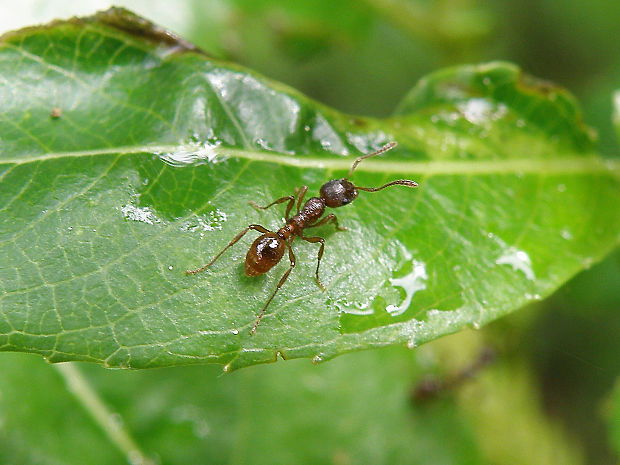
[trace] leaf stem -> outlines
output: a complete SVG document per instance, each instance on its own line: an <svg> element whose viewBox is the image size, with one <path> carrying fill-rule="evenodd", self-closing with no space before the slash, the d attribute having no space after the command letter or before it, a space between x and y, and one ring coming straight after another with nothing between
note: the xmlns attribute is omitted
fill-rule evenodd
<svg viewBox="0 0 620 465"><path fill-rule="evenodd" d="M53 365L63 378L66 384L68 389L77 399L114 444L127 458L128 462L132 465L154 465L154 462L144 454L128 432L109 409L78 368L75 363L60 363Z"/></svg>

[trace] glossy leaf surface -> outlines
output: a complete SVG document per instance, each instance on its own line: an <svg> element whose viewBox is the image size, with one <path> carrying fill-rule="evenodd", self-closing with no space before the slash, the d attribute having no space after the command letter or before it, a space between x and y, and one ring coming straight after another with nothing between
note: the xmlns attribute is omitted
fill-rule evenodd
<svg viewBox="0 0 620 465"><path fill-rule="evenodd" d="M618 162L604 163L594 154L591 132L584 126L572 97L564 90L526 76L507 62L461 67L438 72L422 80L402 102L394 118L379 120L342 115L278 84L230 64L214 61L196 49L122 10L112 10L100 16L7 34L0 45L0 97L4 105L0 130L0 350L38 352L53 361L84 360L120 367L148 367L208 362L224 363L230 369L285 357L308 357L317 362L348 351L394 344L414 346L468 326L477 327L547 295L574 274L602 257L619 242L620 190ZM183 270L206 263L248 224L259 223L272 230L282 226L283 206L258 213L247 204L251 199L263 205L306 184L314 194L325 180L344 175L355 157L395 139L400 146L387 155L361 163L352 180L360 186L374 186L399 177L420 181L418 190L394 187L375 194L363 192L353 205L334 211L349 232L335 232L329 225L314 231L327 239L320 275L328 288L324 293L313 282L317 246L296 240L297 267L271 305L255 336L248 334L254 319L288 265L285 260L265 277L244 277L242 265L252 232L204 274L186 277Z"/></svg>

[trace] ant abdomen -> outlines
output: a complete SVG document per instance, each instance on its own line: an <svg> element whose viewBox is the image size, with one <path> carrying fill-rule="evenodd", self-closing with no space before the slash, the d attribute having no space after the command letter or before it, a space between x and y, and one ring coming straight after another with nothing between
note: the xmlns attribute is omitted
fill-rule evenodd
<svg viewBox="0 0 620 465"><path fill-rule="evenodd" d="M276 233L270 232L262 235L255 240L246 254L245 269L246 276L255 276L260 275L268 271L280 261L285 251L286 247L285 241L280 238Z"/></svg>

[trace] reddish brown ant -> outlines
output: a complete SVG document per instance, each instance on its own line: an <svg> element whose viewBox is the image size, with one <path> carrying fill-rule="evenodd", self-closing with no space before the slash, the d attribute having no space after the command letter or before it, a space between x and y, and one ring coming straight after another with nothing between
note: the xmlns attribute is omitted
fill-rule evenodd
<svg viewBox="0 0 620 465"><path fill-rule="evenodd" d="M395 147L397 143L391 142L369 154L357 158L345 178L330 180L320 187L320 197L311 197L301 208L308 186L304 186L296 192L297 198L297 213L290 218L289 215L295 202L295 196L291 195L280 198L263 207L250 202L253 207L264 210L274 205L288 202L285 215L286 225L276 232L270 231L262 226L254 224L250 225L243 230L207 264L199 268L185 271L187 275L199 273L211 266L225 251L236 243L251 229L263 233L252 244L246 255L245 272L246 276L256 276L267 272L281 260L287 249L291 264L278 283L276 288L261 310L250 332L254 334L268 306L295 266L295 258L291 246L295 236L311 243L320 243L317 262L316 275L317 283L322 290L327 290L319 278L319 266L324 250L325 240L321 237L303 237L303 230L316 227L333 222L337 231L343 231L347 228L340 227L336 216L331 213L321 219L326 207L336 208L349 204L358 197L358 190L375 192L393 185L402 185L410 187L418 187L417 183L410 180L396 180L375 188L356 186L348 180L362 160L381 154Z"/></svg>

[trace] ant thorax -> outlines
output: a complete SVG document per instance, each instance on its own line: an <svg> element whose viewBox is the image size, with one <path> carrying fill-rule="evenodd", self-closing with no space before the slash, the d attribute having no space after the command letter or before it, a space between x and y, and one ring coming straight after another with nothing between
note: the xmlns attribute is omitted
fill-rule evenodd
<svg viewBox="0 0 620 465"><path fill-rule="evenodd" d="M290 222L294 224L299 228L299 232L304 228L318 220L324 213L326 204L323 198L313 197L308 199L298 214L291 218Z"/></svg>

